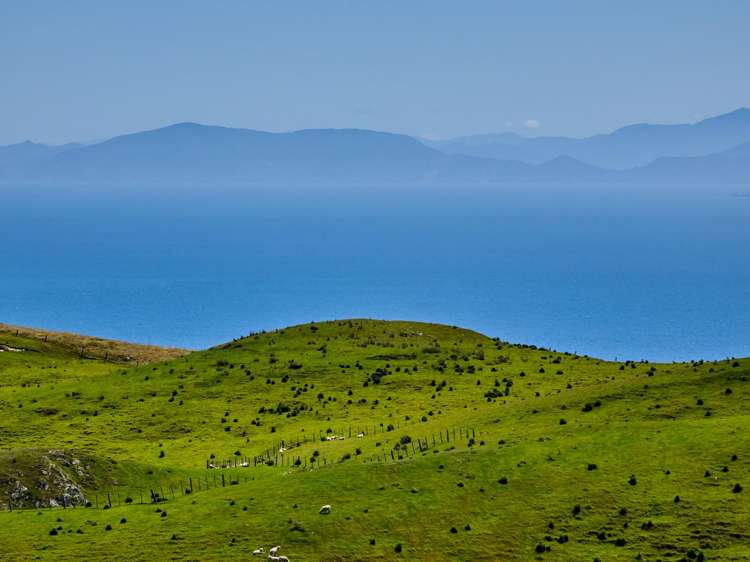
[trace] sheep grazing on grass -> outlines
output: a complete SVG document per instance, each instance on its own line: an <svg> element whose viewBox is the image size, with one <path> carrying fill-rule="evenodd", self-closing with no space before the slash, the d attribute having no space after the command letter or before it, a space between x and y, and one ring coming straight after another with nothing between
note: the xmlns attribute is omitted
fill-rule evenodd
<svg viewBox="0 0 750 562"><path fill-rule="evenodd" d="M364 438L365 436L366 435L362 432L361 432L357 434L357 438Z"/></svg>
<svg viewBox="0 0 750 562"><path fill-rule="evenodd" d="M268 559L272 562L289 562L289 559L285 556L275 556L269 555Z"/></svg>
<svg viewBox="0 0 750 562"><path fill-rule="evenodd" d="M320 514L330 514L332 509L331 506L332 505L324 505L320 508L319 513Z"/></svg>
<svg viewBox="0 0 750 562"><path fill-rule="evenodd" d="M269 556L276 556L281 547L280 545L275 547L270 548L269 552Z"/></svg>
<svg viewBox="0 0 750 562"><path fill-rule="evenodd" d="M262 547L259 548L254 550L252 553L253 556L260 556L264 554L265 553L265 549Z"/></svg>

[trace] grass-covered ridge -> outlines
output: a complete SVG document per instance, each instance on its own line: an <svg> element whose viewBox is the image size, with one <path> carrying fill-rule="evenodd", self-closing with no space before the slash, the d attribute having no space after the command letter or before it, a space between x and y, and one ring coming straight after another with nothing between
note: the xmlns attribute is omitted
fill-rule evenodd
<svg viewBox="0 0 750 562"><path fill-rule="evenodd" d="M50 461L98 508L0 511L0 559L87 559L122 557L145 559L247 557L256 547L280 544L289 560L615 560L750 559L750 442L749 438L750 359L673 364L615 363L502 342L468 330L423 323L353 320L302 325L240 339L212 349L137 366L84 356L72 348L9 332L0 333L0 343L13 350L0 352L0 506L7 507L7 491L22 481L35 501L48 502L51 495L32 489ZM206 462L262 456L273 459L275 466L206 470ZM157 490L167 502L139 505L141 491ZM330 516L317 513L324 503L333 506ZM193 494L181 491L192 480Z"/></svg>

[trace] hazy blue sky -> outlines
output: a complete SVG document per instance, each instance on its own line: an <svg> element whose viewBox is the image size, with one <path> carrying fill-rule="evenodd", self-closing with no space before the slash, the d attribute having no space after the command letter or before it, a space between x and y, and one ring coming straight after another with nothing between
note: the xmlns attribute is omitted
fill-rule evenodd
<svg viewBox="0 0 750 562"><path fill-rule="evenodd" d="M28 139L50 142L93 139L185 121L274 130L320 127L362 127L436 137L508 130L525 131L524 123L538 123L536 134L586 135L638 121L684 122L750 105L750 1L552 1L494 2L318 1L128 2L1 0L0 9L0 145Z"/></svg>

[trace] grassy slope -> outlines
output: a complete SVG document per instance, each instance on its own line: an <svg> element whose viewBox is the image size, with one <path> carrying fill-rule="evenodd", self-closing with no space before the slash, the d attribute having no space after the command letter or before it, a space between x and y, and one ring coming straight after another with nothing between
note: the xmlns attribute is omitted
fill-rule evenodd
<svg viewBox="0 0 750 562"><path fill-rule="evenodd" d="M255 547L281 543L291 560L530 560L634 560L681 560L694 548L710 560L750 560L750 440L746 439L750 428L750 361L662 365L613 363L497 342L474 332L437 325L359 320L300 326L238 340L221 347L154 364L126 367L80 357L69 349L21 337L5 343L21 349L37 346L39 353L0 353L0 472L16 459L52 448L66 448L95 459L95 480L87 488L89 498L117 482L122 495L136 496L138 489L227 474L240 484L182 496L164 503L165 518L151 505L90 509L0 512L1 558L71 559L122 556L145 560L171 558L216 559L222 555L247 556ZM316 449L327 465L314 470L284 466L205 471L206 457L252 456L305 435L311 440L286 453L311 459ZM374 457L389 453L403 435L425 438L462 427L475 430L476 442L471 448L465 438L395 462L373 462ZM368 431L366 438L329 442L310 439L331 428L348 436L349 428ZM266 412L282 403L302 410L295 416ZM378 368L388 371L379 384L362 385ZM504 389L510 380L509 394L487 402L485 392ZM334 506L329 517L316 513L325 502ZM552 547L542 555L535 552L539 544ZM57 536L48 536L53 526L63 527ZM745 490L732 493L736 482Z"/></svg>
<svg viewBox="0 0 750 562"><path fill-rule="evenodd" d="M107 361L131 365L167 360L187 354L187 350L176 348L165 348L156 346L133 343L90 336L11 325L0 323L0 345L7 344L10 339L19 337L24 341L37 340L54 345L43 349L57 353L67 351L77 353L79 357L102 359ZM36 349L38 345L32 344L32 349Z"/></svg>

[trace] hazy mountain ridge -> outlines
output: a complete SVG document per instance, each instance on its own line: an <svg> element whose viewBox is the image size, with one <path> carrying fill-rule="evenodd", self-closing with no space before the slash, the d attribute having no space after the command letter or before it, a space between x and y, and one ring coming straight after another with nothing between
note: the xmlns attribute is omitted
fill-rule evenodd
<svg viewBox="0 0 750 562"><path fill-rule="evenodd" d="M26 141L21 143L10 145L0 146L0 180L4 177L22 177L26 175L28 171L42 165L57 155L80 146L76 143L71 143L57 146L53 146Z"/></svg>
<svg viewBox="0 0 750 562"><path fill-rule="evenodd" d="M750 140L750 108L741 108L732 112L703 120L694 124L661 125L647 124L636 124L623 127L608 134L600 134L584 138L552 137L525 137L511 133L477 135L438 141L424 141L427 145L451 154L464 154L490 158L511 159L536 164L561 156L568 156L601 168L624 169L645 165L661 157L695 157L723 151Z"/></svg>
<svg viewBox="0 0 750 562"><path fill-rule="evenodd" d="M27 142L0 148L0 181L7 183L70 184L218 185L223 184L383 184L604 183L747 183L750 179L750 110L743 109L691 125L633 125L605 135L579 139L544 137L529 139L514 134L480 135L460 141L474 150L475 155L446 153L407 135L358 129L312 129L281 133L184 123L116 137L93 145L72 144L54 147ZM612 161L647 153L658 154L646 163L619 171L592 164L565 151L564 146L590 146L589 154L599 153ZM541 160L537 163L524 162L521 157L529 144ZM500 159L485 155L498 147L519 157ZM700 156L683 155L701 150Z"/></svg>

